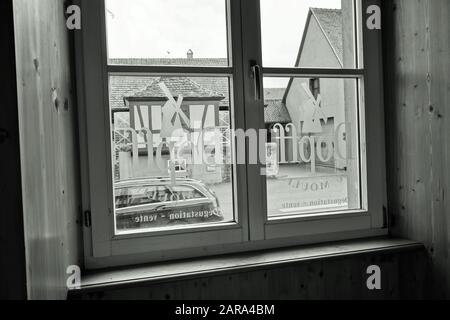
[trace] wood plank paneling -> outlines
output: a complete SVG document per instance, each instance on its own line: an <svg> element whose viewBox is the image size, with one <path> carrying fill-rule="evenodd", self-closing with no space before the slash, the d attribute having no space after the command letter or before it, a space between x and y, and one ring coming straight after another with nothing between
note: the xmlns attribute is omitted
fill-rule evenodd
<svg viewBox="0 0 450 320"><path fill-rule="evenodd" d="M391 219L391 227L394 235L424 242L428 248L433 277L429 283L429 292L437 298L450 298L450 262L449 258L450 246L449 240L450 224L449 190L450 138L450 0L388 0L383 2L384 24L385 93L386 93L387 148L389 199L389 207Z"/></svg>
<svg viewBox="0 0 450 320"><path fill-rule="evenodd" d="M364 256L299 264L277 268L163 283L147 287L99 292L82 298L217 299L245 299L384 298L422 298L429 294L442 298L450 297L449 254L450 210L448 200L450 153L450 106L449 102L450 80L450 0L385 0L383 4L384 21L385 79L387 129L389 204L392 232L397 235L424 242L427 246L432 274L428 275L428 265L421 253ZM65 25L63 0L15 0L14 5L16 36L20 135L22 162L23 204L26 238L28 289L30 298L64 298L66 294L65 282L67 265L78 264L79 236L78 151L76 145L76 113L73 95L69 38ZM378 264L386 271L381 292L368 292L365 286L365 268L370 264Z"/></svg>
<svg viewBox="0 0 450 320"><path fill-rule="evenodd" d="M450 163L450 1L434 1L430 7L430 22L429 26L430 38L430 53L429 58L430 64L430 127L432 138L432 147L433 161L431 169L433 182L432 217L433 236L432 240L433 254L432 253L435 281L434 289L440 297L450 298L450 205L449 201Z"/></svg>
<svg viewBox="0 0 450 320"><path fill-rule="evenodd" d="M379 255L300 264L293 266L277 268L175 282L168 282L145 287L116 290L108 290L83 296L82 298L104 299L127 298L160 299L195 299L199 298L222 299L294 299L335 298L348 299L363 298L367 299L380 298L388 299L405 298L421 299L430 297L445 298L450 297L449 253L450 211L448 200L450 154L450 106L449 102L450 76L450 0L387 0L383 2L383 14L387 140L387 153L390 221L393 234L424 242L427 247L427 253L415 253L388 255ZM370 292L366 290L364 268L369 264L379 264L388 275L383 281L383 290L379 292Z"/></svg>
<svg viewBox="0 0 450 320"><path fill-rule="evenodd" d="M289 265L278 267L273 266L266 269L233 273L206 277L199 277L187 280L171 281L119 289L108 289L79 294L75 291L71 295L71 299L101 300L132 299L151 300L196 300L201 299L224 300L312 300L323 299L327 300L338 299L350 300L355 299L384 299L391 300L404 298L419 299L426 297L425 286L427 272L425 258L426 253L422 250L385 254L372 254L347 256L335 259L321 259L307 262L293 263ZM368 277L366 272L369 265L379 265L382 271L382 291L369 291L366 284Z"/></svg>
<svg viewBox="0 0 450 320"><path fill-rule="evenodd" d="M62 299L66 297L66 270L69 265L82 265L78 259L80 246L79 196L78 139L76 120L77 116L75 105L71 68L72 64L69 32L66 27L64 0L14 0L14 9L20 137L23 195L23 209L27 265L28 297L32 299Z"/></svg>

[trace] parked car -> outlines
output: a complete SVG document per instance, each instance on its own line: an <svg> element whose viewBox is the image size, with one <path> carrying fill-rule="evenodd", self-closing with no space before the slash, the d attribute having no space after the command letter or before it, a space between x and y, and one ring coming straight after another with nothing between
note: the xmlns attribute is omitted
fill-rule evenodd
<svg viewBox="0 0 450 320"><path fill-rule="evenodd" d="M171 226L219 222L224 220L220 207L219 201L215 193L200 181L182 178L177 178L175 185L170 178L147 178L122 181L115 183L116 225L119 232L128 231L131 229L141 229L171 227Z"/></svg>

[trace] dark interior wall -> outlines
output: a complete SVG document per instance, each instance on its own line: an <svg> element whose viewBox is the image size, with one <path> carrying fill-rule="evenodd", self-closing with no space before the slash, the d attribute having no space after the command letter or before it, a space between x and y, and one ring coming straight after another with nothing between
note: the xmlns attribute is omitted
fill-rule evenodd
<svg viewBox="0 0 450 320"><path fill-rule="evenodd" d="M391 230L395 235L420 241L426 244L432 269L433 280L430 284L430 291L438 298L450 298L450 197L449 193L450 181L450 0L388 0L383 2L383 14L385 75L385 96L387 131L387 145L389 209L391 218Z"/></svg>
<svg viewBox="0 0 450 320"><path fill-rule="evenodd" d="M14 36L13 11L12 0L2 0L0 4L0 16L2 23L0 30L0 42L2 46L0 53L0 74L2 78L0 89L2 100L0 104L0 197L1 201L0 214L0 300L7 299L26 299L25 251L22 210L19 135L19 131L17 105Z"/></svg>
<svg viewBox="0 0 450 320"><path fill-rule="evenodd" d="M133 284L128 287L93 291L80 293L75 291L71 294L71 299L102 300L128 299L175 300L271 300L284 299L288 300L345 299L384 299L388 300L403 299L422 299L426 297L427 267L424 249L392 253L373 253L354 255L332 259L320 259L313 261L293 263L282 266L271 266L264 269L209 276L201 276L191 279L148 284ZM378 265L381 269L381 290L370 291L367 287L367 268L371 265Z"/></svg>
<svg viewBox="0 0 450 320"><path fill-rule="evenodd" d="M77 116L73 86L70 32L66 27L64 0L14 0L14 17L17 67L18 106L23 194L23 211L25 235L27 278L29 299L61 299L67 296L66 275L67 266L79 265L80 229L78 144L77 139L78 135L76 122Z"/></svg>

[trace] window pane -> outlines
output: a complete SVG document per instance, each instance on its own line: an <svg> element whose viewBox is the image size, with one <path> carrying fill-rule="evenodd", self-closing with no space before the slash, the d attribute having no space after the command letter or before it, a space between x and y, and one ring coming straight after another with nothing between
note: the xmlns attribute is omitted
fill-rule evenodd
<svg viewBox="0 0 450 320"><path fill-rule="evenodd" d="M314 68L355 68L355 37L353 0L261 0L262 38L263 63L264 67L291 67Z"/></svg>
<svg viewBox="0 0 450 320"><path fill-rule="evenodd" d="M195 225L231 222L235 221L234 209L233 184L234 171L231 138L232 108L230 102L229 78L223 77L196 78L186 77L179 77L111 76L109 81L112 118L113 143L116 232L119 234L145 232L160 228L177 228Z"/></svg>
<svg viewBox="0 0 450 320"><path fill-rule="evenodd" d="M357 81L353 79L302 78L284 79L265 78L266 92L273 93L265 97L265 121L268 132L268 140L266 146L266 162L268 213L270 218L292 215L299 215L331 211L361 209L360 162ZM283 87L268 88L278 84Z"/></svg>
<svg viewBox="0 0 450 320"><path fill-rule="evenodd" d="M194 5L193 1L179 0L135 0L131 1L115 0L106 0L107 37L108 41L108 56L110 64L157 65L198 66L228 66L228 52L226 0L196 0Z"/></svg>

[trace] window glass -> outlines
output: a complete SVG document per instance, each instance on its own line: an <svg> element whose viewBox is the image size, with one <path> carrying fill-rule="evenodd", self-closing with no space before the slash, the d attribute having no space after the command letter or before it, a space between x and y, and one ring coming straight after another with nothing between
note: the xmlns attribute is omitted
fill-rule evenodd
<svg viewBox="0 0 450 320"><path fill-rule="evenodd" d="M111 75L109 83L110 93L111 125L113 136L112 146L114 161L114 184L116 191L116 209L117 233L122 234L128 232L136 233L149 231L153 228L178 228L183 225L187 227L200 224L217 223L226 223L235 221L234 178L233 150L231 135L233 112L229 81L228 77L173 77L117 76Z"/></svg>
<svg viewBox="0 0 450 320"><path fill-rule="evenodd" d="M87 154L83 182L89 189L85 212L87 238L86 267L124 265L130 261L146 262L180 258L188 252L194 256L232 251L240 244L251 250L284 243L302 243L305 239L330 240L368 233L372 228L378 235L384 226L383 211L385 204L383 146L383 134L376 129L382 125L378 57L380 33L362 28L363 34L356 34L356 20L366 9L367 2L356 11L359 0L198 0L191 2L184 0L83 1L89 10L84 11L82 42L77 55L84 70L79 84L84 94L80 118L85 122L83 153ZM371 74L355 69L364 67L356 57L363 57L362 46L374 58L367 61ZM260 86L260 76L264 77L264 87ZM259 32L262 28L262 48Z"/></svg>
<svg viewBox="0 0 450 320"><path fill-rule="evenodd" d="M289 85L281 88L265 89L274 92L279 92L278 96L273 94L265 99L265 122L268 135L266 156L267 196L268 215L272 218L285 216L321 213L329 211L340 211L361 209L359 113L358 108L357 81L353 79L297 78L281 79ZM317 89L320 82L320 91Z"/></svg>
<svg viewBox="0 0 450 320"><path fill-rule="evenodd" d="M267 67L286 67L351 69L355 67L355 26L353 0L261 0L261 18L263 65Z"/></svg>
<svg viewBox="0 0 450 320"><path fill-rule="evenodd" d="M122 65L153 65L176 66L228 66L228 48L226 0L195 0L195 2L183 0L134 0L130 1L116 0L106 0L107 39L109 64Z"/></svg>

